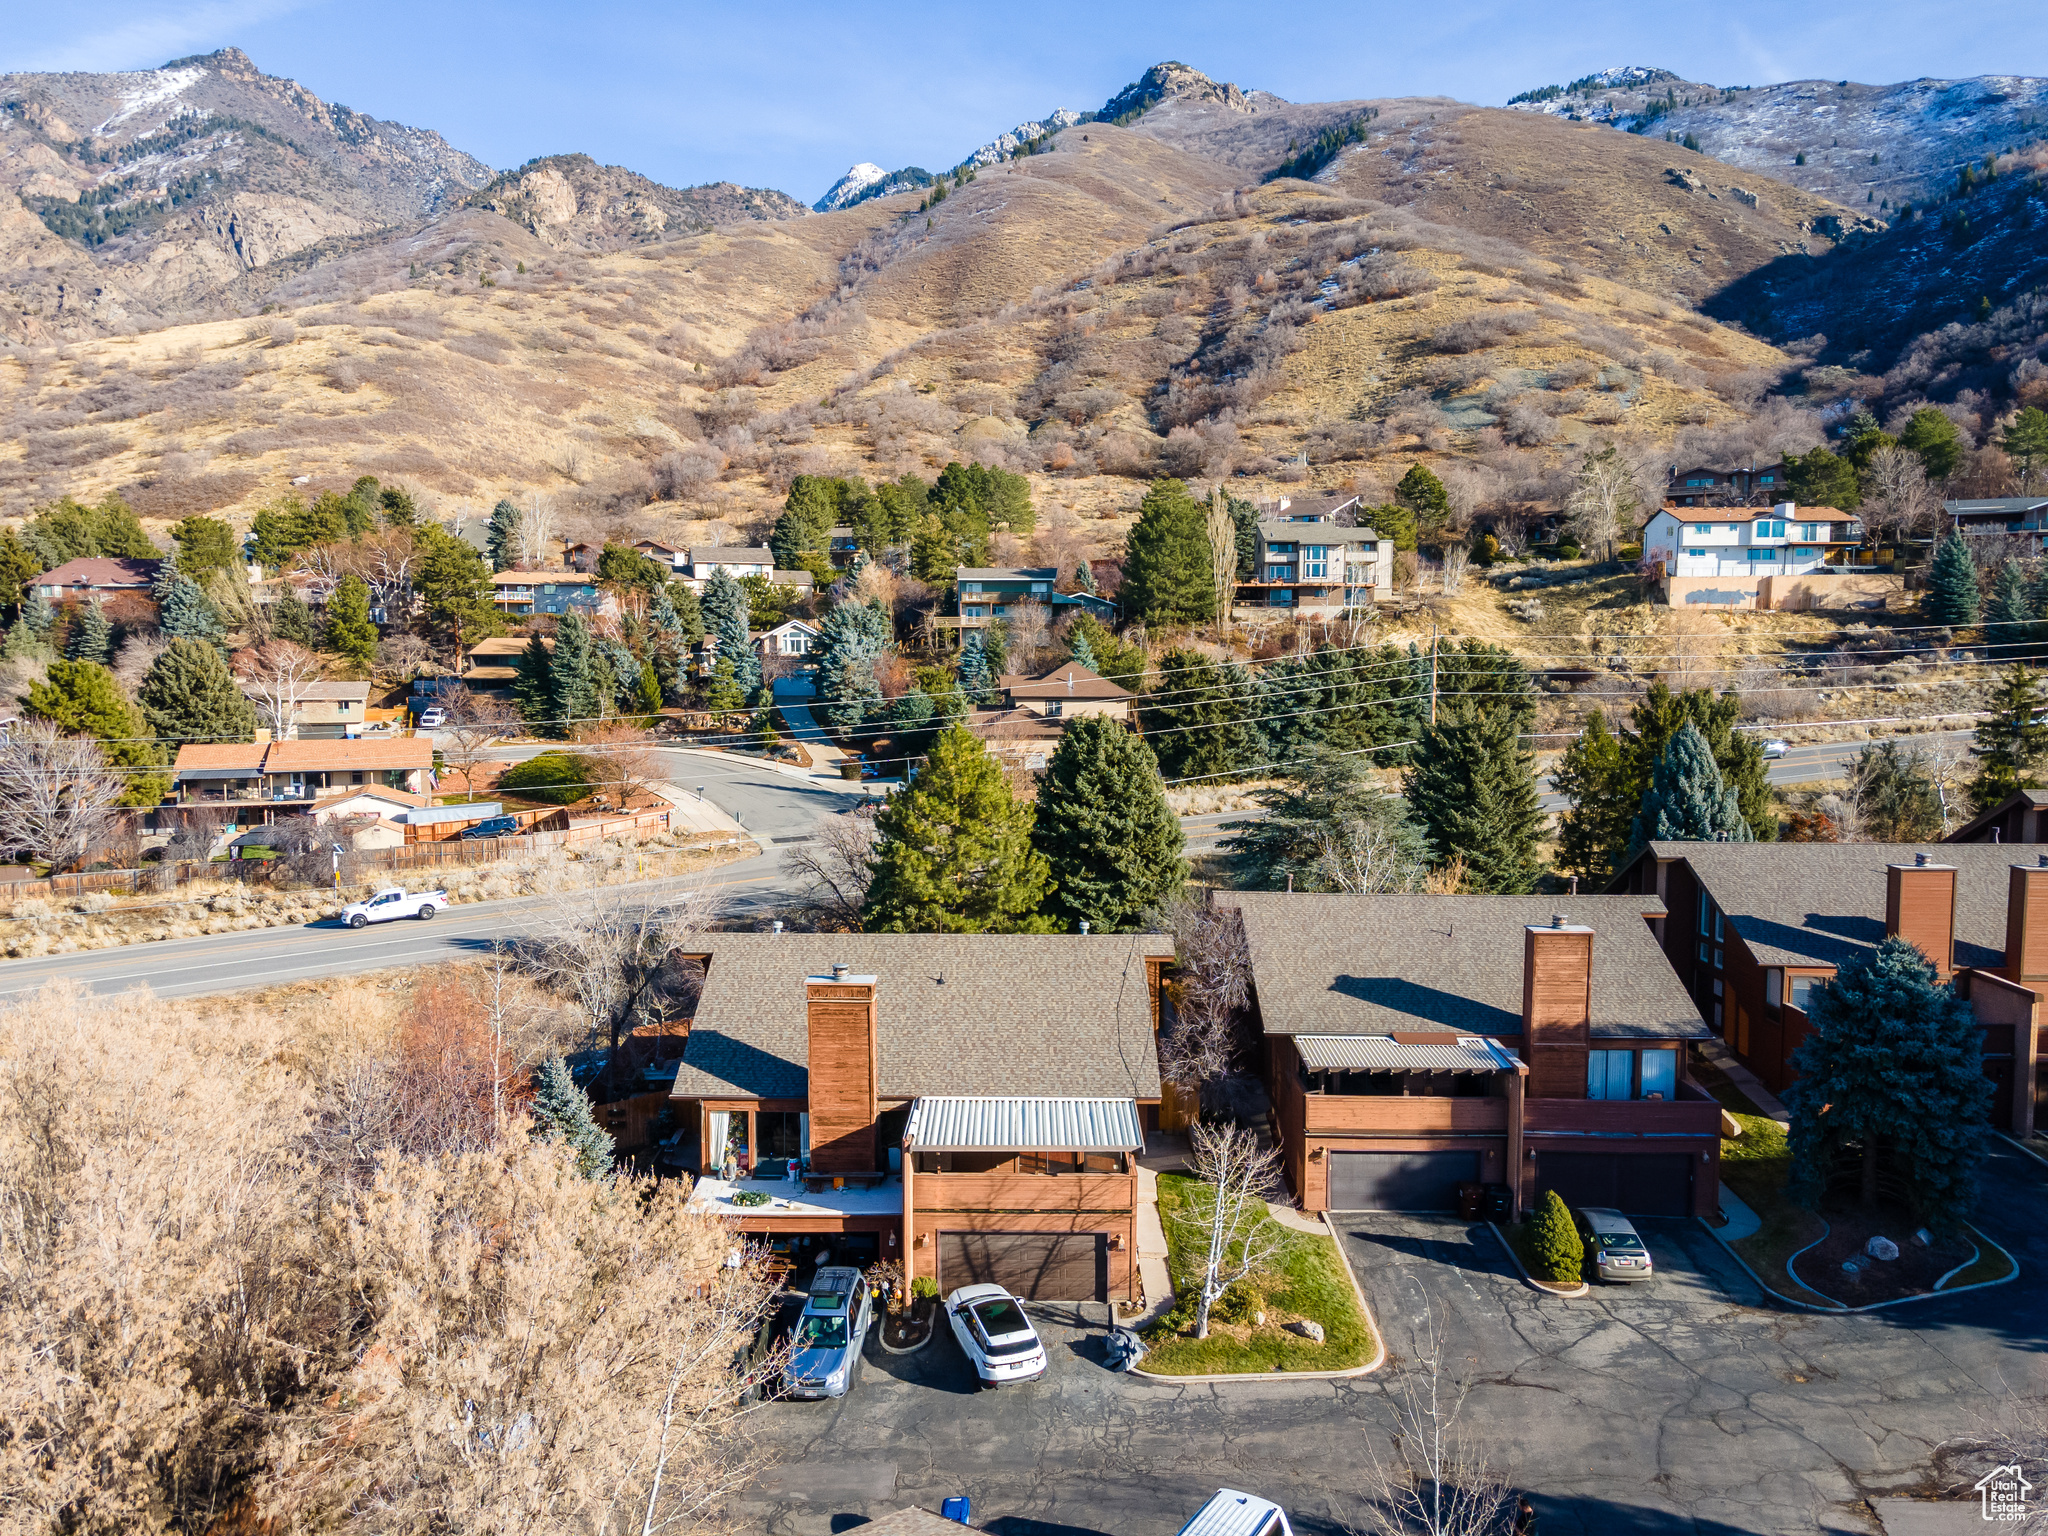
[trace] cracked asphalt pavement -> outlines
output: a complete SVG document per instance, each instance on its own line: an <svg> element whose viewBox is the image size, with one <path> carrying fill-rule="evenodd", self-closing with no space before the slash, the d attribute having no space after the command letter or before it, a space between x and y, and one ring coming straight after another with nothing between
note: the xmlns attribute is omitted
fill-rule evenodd
<svg viewBox="0 0 2048 1536"><path fill-rule="evenodd" d="M1660 1274L1650 1285L1600 1287L1584 1299L1544 1298L1522 1284L1490 1230L1444 1218L1368 1214L1338 1219L1348 1251L1387 1336L1391 1360L1378 1374L1346 1380L1179 1386L1109 1373L1100 1363L1106 1308L1035 1308L1054 1363L1044 1379L1020 1388L978 1392L956 1345L943 1332L917 1356L885 1356L871 1338L861 1381L839 1402L768 1404L746 1433L775 1463L742 1499L739 1511L751 1526L790 1536L824 1536L909 1504L970 1494L976 1527L1006 1536L1170 1536L1216 1487L1233 1485L1280 1501L1303 1536L1333 1536L1359 1519L1362 1474L1373 1453L1387 1456L1403 1382L1420 1380L1418 1338L1433 1311L1444 1336L1443 1371L1468 1390L1460 1427L1533 1496L1542 1536L1584 1532L1703 1536L1879 1531L1866 1500L1879 1494L1932 1491L1937 1447L1985 1428L2018 1401L2038 1414L2048 1396L2048 1169L1999 1141L1986 1167L1979 1223L2022 1261L2021 1279L2002 1287L1855 1317L1805 1313L1768 1298L1700 1225L1681 1221L1640 1221Z"/></svg>

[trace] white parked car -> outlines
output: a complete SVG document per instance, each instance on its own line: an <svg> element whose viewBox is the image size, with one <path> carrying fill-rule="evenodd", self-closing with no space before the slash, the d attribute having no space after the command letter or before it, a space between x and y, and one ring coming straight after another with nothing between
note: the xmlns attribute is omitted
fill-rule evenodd
<svg viewBox="0 0 2048 1536"><path fill-rule="evenodd" d="M1236 1490L1220 1489L1182 1528L1180 1536L1293 1536L1285 1511L1278 1504Z"/></svg>
<svg viewBox="0 0 2048 1536"><path fill-rule="evenodd" d="M342 910L342 920L352 928L361 928L369 924L404 918L428 920L449 903L444 890L410 894L401 888L386 888L364 901L350 904Z"/></svg>
<svg viewBox="0 0 2048 1536"><path fill-rule="evenodd" d="M418 718L418 729L434 730L446 725L446 710L439 706L432 706L421 712Z"/></svg>
<svg viewBox="0 0 2048 1536"><path fill-rule="evenodd" d="M998 1284L979 1284L958 1288L947 1298L946 1312L956 1338L983 1383L994 1385L1033 1380L1044 1374L1048 1364L1045 1349L1018 1300Z"/></svg>
<svg viewBox="0 0 2048 1536"><path fill-rule="evenodd" d="M1774 760L1784 757L1789 750L1789 744L1781 739L1772 739L1762 742L1762 753L1767 760Z"/></svg>

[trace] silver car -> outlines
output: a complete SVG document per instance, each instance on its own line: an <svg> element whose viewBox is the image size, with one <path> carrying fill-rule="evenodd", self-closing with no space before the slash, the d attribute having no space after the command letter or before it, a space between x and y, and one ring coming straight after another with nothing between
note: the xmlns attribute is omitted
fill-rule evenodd
<svg viewBox="0 0 2048 1536"><path fill-rule="evenodd" d="M852 1384L872 1315L872 1294L860 1270L849 1266L819 1268L792 1337L793 1351L783 1373L784 1393L795 1398L843 1397Z"/></svg>
<svg viewBox="0 0 2048 1536"><path fill-rule="evenodd" d="M1578 1213L1578 1224L1586 1248L1594 1254L1597 1275L1602 1280L1620 1282L1648 1281L1653 1277L1653 1263L1646 1245L1623 1213L1611 1208L1582 1208Z"/></svg>

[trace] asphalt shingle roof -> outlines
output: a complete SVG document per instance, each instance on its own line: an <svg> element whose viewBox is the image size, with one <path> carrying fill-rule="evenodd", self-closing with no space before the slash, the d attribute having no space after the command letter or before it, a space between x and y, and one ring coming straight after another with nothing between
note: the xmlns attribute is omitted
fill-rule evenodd
<svg viewBox="0 0 2048 1536"><path fill-rule="evenodd" d="M1157 1097L1160 1090L1145 959L1173 955L1172 940L1164 935L872 935L712 933L700 939L711 960L674 1089L676 1097L801 1097L807 1092L807 979L845 963L854 975L876 975L879 1084L881 1095Z"/></svg>
<svg viewBox="0 0 2048 1536"><path fill-rule="evenodd" d="M1982 843L1900 844L1850 843L1779 843L1757 844L1661 842L1650 845L1657 857L1685 859L1760 965L1842 965L1884 940L1888 865L1913 864L1916 853L1956 868L1955 964L1997 967L2003 963L2010 870L2015 863L2033 865L2043 850L2037 846Z"/></svg>
<svg viewBox="0 0 2048 1536"><path fill-rule="evenodd" d="M1657 898L1641 896L1454 896L1218 892L1217 904L1237 906L1243 915L1261 1018L1270 1034L1356 1036L1441 1031L1448 1035L1513 1035L1521 1033L1524 930L1563 910L1571 924L1594 928L1590 1034L1598 1037L1704 1038L1710 1033L1644 920L1664 910Z"/></svg>

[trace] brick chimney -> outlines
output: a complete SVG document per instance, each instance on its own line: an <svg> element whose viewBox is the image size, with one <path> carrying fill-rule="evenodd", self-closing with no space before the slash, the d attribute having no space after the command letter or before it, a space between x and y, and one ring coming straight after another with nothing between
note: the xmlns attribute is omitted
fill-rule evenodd
<svg viewBox="0 0 2048 1536"><path fill-rule="evenodd" d="M1947 978L1954 970L1953 931L1956 867L1932 863L1923 853L1910 865L1896 864L1887 866L1887 896L1886 931L1915 945L1932 961L1940 977Z"/></svg>
<svg viewBox="0 0 2048 1536"><path fill-rule="evenodd" d="M1523 1025L1525 1057L1529 1063L1528 1094L1537 1098L1582 1098L1586 1095L1590 1012L1590 976L1594 933L1590 927L1572 925L1562 911L1546 926L1532 925L1525 928Z"/></svg>
<svg viewBox="0 0 2048 1536"><path fill-rule="evenodd" d="M2002 972L2009 981L2041 991L2048 991L2048 854L2043 854L2033 865L2015 864L2010 869L2005 951Z"/></svg>
<svg viewBox="0 0 2048 1536"><path fill-rule="evenodd" d="M878 1077L876 1017L877 977L850 975L844 965L834 965L832 975L807 977L808 1066L811 1166L820 1173L877 1172L881 1166L876 1144Z"/></svg>

